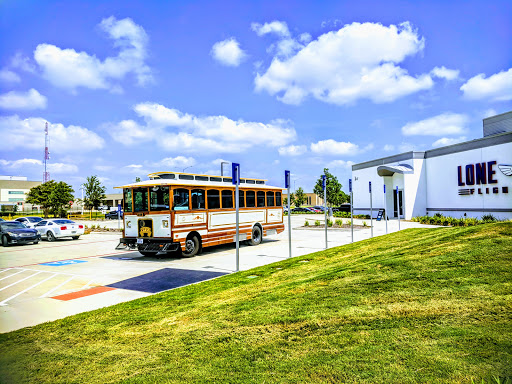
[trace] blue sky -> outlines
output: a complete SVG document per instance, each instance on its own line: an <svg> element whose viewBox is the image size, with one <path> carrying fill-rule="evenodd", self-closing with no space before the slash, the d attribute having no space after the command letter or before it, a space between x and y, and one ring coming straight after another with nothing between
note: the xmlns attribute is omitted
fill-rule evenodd
<svg viewBox="0 0 512 384"><path fill-rule="evenodd" d="M293 187L310 191L325 166L347 187L352 164L412 150L420 151L482 137L482 118L512 110L512 3L508 1L210 1L48 1L0 0L0 137L4 138L0 151L0 175L25 176L30 180L43 180L44 122L50 123L50 178L70 183L79 197L79 188L87 176L97 175L111 194L114 187L158 171L183 171L219 175L221 161L240 162L242 177L266 178L273 185L284 185L284 169L292 170Z"/></svg>

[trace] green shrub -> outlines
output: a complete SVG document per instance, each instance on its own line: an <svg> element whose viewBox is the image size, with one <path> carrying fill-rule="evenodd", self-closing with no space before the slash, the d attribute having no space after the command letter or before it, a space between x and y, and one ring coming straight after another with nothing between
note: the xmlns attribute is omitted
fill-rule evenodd
<svg viewBox="0 0 512 384"><path fill-rule="evenodd" d="M315 226L320 226L320 221L318 220L315 221Z"/></svg>
<svg viewBox="0 0 512 384"><path fill-rule="evenodd" d="M365 222L364 220L362 224L365 228L367 225L366 220Z"/></svg>
<svg viewBox="0 0 512 384"><path fill-rule="evenodd" d="M336 218L335 223L337 226L342 226L343 224L343 220L339 219L337 219Z"/></svg>
<svg viewBox="0 0 512 384"><path fill-rule="evenodd" d="M310 223L309 225L309 221L306 220L304 225L305 227L309 227Z"/></svg>
<svg viewBox="0 0 512 384"><path fill-rule="evenodd" d="M486 215L482 215L481 220L485 223L491 222L495 222L498 220L491 214L484 214Z"/></svg>
<svg viewBox="0 0 512 384"><path fill-rule="evenodd" d="M332 221L328 219L327 221L327 225L328 227L332 227L333 226L333 222Z"/></svg>

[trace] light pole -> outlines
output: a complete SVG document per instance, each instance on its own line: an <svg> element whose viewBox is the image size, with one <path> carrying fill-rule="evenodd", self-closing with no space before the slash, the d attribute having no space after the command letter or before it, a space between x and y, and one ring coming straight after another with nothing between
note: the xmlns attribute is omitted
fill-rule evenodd
<svg viewBox="0 0 512 384"><path fill-rule="evenodd" d="M225 164L229 164L229 162L223 161L221 163L221 176L223 176L223 165Z"/></svg>
<svg viewBox="0 0 512 384"><path fill-rule="evenodd" d="M83 187L83 186L80 188L82 197L81 198L81 214L83 217L84 211L84 198L83 193L84 195Z"/></svg>
<svg viewBox="0 0 512 384"><path fill-rule="evenodd" d="M182 171L183 172L187 169L192 167L194 166L187 166L189 167L185 167Z"/></svg>

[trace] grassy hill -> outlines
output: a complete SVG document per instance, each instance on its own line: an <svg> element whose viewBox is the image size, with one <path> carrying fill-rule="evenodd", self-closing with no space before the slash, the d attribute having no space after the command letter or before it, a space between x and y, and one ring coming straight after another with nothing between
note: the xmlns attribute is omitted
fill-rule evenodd
<svg viewBox="0 0 512 384"><path fill-rule="evenodd" d="M503 383L512 381L512 223L499 223L467 228L412 229L296 258L107 308L0 335L0 378L1 382L66 383L202 383L206 382L289 383L361 383L370 382Z"/></svg>

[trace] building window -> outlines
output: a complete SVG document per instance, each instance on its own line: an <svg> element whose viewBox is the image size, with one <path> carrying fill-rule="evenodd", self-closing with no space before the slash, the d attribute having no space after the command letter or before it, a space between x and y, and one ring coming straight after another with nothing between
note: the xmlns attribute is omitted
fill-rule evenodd
<svg viewBox="0 0 512 384"><path fill-rule="evenodd" d="M9 198L8 201L11 202L21 202L25 199L19 198Z"/></svg>
<svg viewBox="0 0 512 384"><path fill-rule="evenodd" d="M8 194L12 195L13 194L19 194L17 195L21 194L25 194L25 192L23 191L8 191Z"/></svg>

